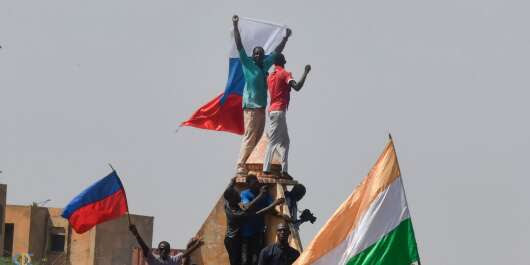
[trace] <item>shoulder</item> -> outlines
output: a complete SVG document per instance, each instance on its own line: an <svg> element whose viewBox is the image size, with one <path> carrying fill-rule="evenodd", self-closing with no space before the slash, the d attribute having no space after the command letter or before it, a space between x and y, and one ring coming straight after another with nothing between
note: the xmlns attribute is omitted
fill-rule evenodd
<svg viewBox="0 0 530 265"><path fill-rule="evenodd" d="M175 255L170 257L171 261L176 263L179 264L183 257L183 253L181 253L183 252L179 253Z"/></svg>
<svg viewBox="0 0 530 265"><path fill-rule="evenodd" d="M154 254L150 251L147 257L147 261L149 262L153 262L158 260L159 256L155 254Z"/></svg>
<svg viewBox="0 0 530 265"><path fill-rule="evenodd" d="M286 77L287 78L291 77L292 75L293 74L285 69L282 69L282 76Z"/></svg>
<svg viewBox="0 0 530 265"><path fill-rule="evenodd" d="M300 254L301 253L297 250L291 247L289 247L290 252L292 256L297 258Z"/></svg>
<svg viewBox="0 0 530 265"><path fill-rule="evenodd" d="M250 60L250 58L247 54L245 50L246 49L242 49L238 50L238 53L241 60L246 61Z"/></svg>
<svg viewBox="0 0 530 265"><path fill-rule="evenodd" d="M271 255L273 251L272 251L275 246L275 244L271 245L270 245L263 248L261 252L262 254L262 255L266 256Z"/></svg>

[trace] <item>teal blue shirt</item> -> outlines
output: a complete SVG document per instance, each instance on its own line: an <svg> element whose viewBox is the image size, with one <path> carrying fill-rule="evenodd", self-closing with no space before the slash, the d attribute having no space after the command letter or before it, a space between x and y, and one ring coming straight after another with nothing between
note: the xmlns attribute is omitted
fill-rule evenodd
<svg viewBox="0 0 530 265"><path fill-rule="evenodd" d="M260 68L251 57L248 57L244 49L240 49L239 52L240 59L246 84L243 93L243 108L265 108L267 103L267 86L266 79L269 68L273 65L273 61L277 52L273 52L263 59L263 68Z"/></svg>

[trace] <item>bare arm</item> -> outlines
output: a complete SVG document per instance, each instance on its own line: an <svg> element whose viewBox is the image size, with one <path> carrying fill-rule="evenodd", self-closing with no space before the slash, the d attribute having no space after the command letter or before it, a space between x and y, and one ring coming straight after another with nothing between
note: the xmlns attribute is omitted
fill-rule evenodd
<svg viewBox="0 0 530 265"><path fill-rule="evenodd" d="M288 39L292 33L291 29L287 28L286 31L286 35L282 40L279 45L275 48L275 52L277 53L281 53L283 51L288 40Z"/></svg>
<svg viewBox="0 0 530 265"><path fill-rule="evenodd" d="M258 201L260 201L268 192L268 186L264 185L260 188L260 193L249 203L245 205L243 205L242 209L245 211L253 211Z"/></svg>
<svg viewBox="0 0 530 265"><path fill-rule="evenodd" d="M234 31L234 37L237 49L240 50L244 49L241 38L240 33L238 26L239 18L236 14L232 18L233 25Z"/></svg>
<svg viewBox="0 0 530 265"><path fill-rule="evenodd" d="M275 206L282 204L286 201L285 200L284 198L280 198L278 199L268 206L256 212L256 215L258 215L266 213L271 210L274 209ZM275 213L277 215L279 214L276 210Z"/></svg>
<svg viewBox="0 0 530 265"><path fill-rule="evenodd" d="M289 83L289 84L294 90L299 91L300 91L304 84L307 76L311 69L311 66L306 64L304 72L302 76L298 82L294 81L296 80L291 80Z"/></svg>
<svg viewBox="0 0 530 265"><path fill-rule="evenodd" d="M201 245L202 245L203 241L201 239L193 237L190 241L189 241L187 245L187 249L183 252L183 257L187 257Z"/></svg>
<svg viewBox="0 0 530 265"><path fill-rule="evenodd" d="M132 223L129 227L129 229L133 235L134 235L142 249L142 250L144 257L148 257L149 253L149 248L146 244L142 238L139 234L135 225L133 224Z"/></svg>

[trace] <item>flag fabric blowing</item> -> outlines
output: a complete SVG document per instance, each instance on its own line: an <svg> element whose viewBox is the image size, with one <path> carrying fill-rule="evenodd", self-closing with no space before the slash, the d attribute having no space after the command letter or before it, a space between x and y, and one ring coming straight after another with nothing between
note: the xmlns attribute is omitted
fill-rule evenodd
<svg viewBox="0 0 530 265"><path fill-rule="evenodd" d="M219 95L209 102L202 106L186 121L181 123L181 126L189 126L204 129L229 132L240 135L244 133L244 129L242 103L242 96L245 85L245 80L243 75L242 66L239 58L239 54L235 45L232 31L231 38L231 48L229 58L229 65L228 78L224 92ZM252 49L257 46L263 47L266 54L270 54L280 42L285 33L285 25L280 25L273 23L246 18L240 18L239 26L243 44L246 50L247 54L252 54Z"/></svg>
<svg viewBox="0 0 530 265"><path fill-rule="evenodd" d="M69 203L64 209L62 216L67 219L75 231L80 234L86 232L96 225L119 217L128 213L128 206L125 191L117 174L114 170L113 172L84 190Z"/></svg>
<svg viewBox="0 0 530 265"><path fill-rule="evenodd" d="M392 140L390 140L385 149L367 176L348 198L334 213L295 263L297 265L333 265L337 264L344 265L406 265L415 264L420 262L412 224L403 184L395 150Z"/></svg>

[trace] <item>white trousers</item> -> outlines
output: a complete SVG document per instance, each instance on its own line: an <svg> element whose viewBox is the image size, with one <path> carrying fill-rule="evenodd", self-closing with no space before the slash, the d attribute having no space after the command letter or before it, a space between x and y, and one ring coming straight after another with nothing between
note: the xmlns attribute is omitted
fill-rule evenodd
<svg viewBox="0 0 530 265"><path fill-rule="evenodd" d="M289 138L286 120L286 111L271 111L269 114L270 123L268 133L269 139L269 143L266 151L264 160L263 171L270 171L271 163L274 151L278 151L281 160L282 172L287 172L288 168L288 155L290 140Z"/></svg>

